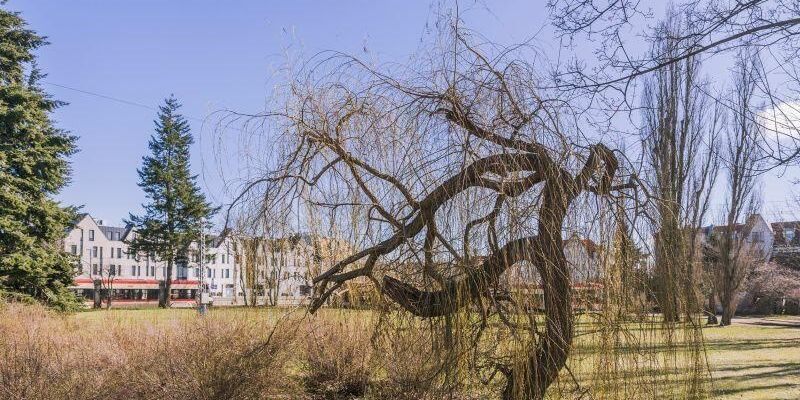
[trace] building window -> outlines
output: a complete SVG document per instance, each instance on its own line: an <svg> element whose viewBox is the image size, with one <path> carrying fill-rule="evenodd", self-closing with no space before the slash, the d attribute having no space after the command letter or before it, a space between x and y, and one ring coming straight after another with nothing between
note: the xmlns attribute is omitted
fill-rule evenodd
<svg viewBox="0 0 800 400"><path fill-rule="evenodd" d="M97 275L98 273L98 266L97 264L93 264L92 271L93 275Z"/></svg>
<svg viewBox="0 0 800 400"><path fill-rule="evenodd" d="M211 278L211 269L209 268L207 268L206 273L208 278Z"/></svg>
<svg viewBox="0 0 800 400"><path fill-rule="evenodd" d="M96 246L94 246L92 250L92 256L94 257L98 257L98 247Z"/></svg>
<svg viewBox="0 0 800 400"><path fill-rule="evenodd" d="M131 266L131 271L130 275L132 276L136 276L136 266Z"/></svg>
<svg viewBox="0 0 800 400"><path fill-rule="evenodd" d="M225 278L230 278L230 269L226 269L225 272Z"/></svg>
<svg viewBox="0 0 800 400"><path fill-rule="evenodd" d="M785 233L786 240L787 242L791 242L794 240L795 236L795 230L793 229L787 229Z"/></svg>
<svg viewBox="0 0 800 400"><path fill-rule="evenodd" d="M89 230L89 241L94 241L95 239L95 231L93 230Z"/></svg>
<svg viewBox="0 0 800 400"><path fill-rule="evenodd" d="M150 268L150 276L155 276L155 268L156 267L152 266Z"/></svg>
<svg viewBox="0 0 800 400"><path fill-rule="evenodd" d="M184 280L188 278L188 268L184 266L178 266L177 269L177 279L182 280Z"/></svg>
<svg viewBox="0 0 800 400"><path fill-rule="evenodd" d="M78 251L77 249L77 245L71 245L71 254L75 255L79 254L76 252Z"/></svg>
<svg viewBox="0 0 800 400"><path fill-rule="evenodd" d="M121 248L117 248L117 258L120 259L122 258L122 250Z"/></svg>
<svg viewBox="0 0 800 400"><path fill-rule="evenodd" d="M114 264L110 265L109 275L111 276L115 276L116 274L116 268Z"/></svg>
<svg viewBox="0 0 800 400"><path fill-rule="evenodd" d="M762 232L752 232L751 237L753 243L758 243L762 242Z"/></svg>

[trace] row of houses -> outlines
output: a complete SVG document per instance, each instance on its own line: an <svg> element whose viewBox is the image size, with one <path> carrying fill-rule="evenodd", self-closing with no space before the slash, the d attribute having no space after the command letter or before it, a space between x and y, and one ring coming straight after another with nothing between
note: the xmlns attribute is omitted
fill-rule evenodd
<svg viewBox="0 0 800 400"><path fill-rule="evenodd" d="M170 299L175 304L193 305L201 287L210 293L216 304L285 305L300 305L308 302L312 293L311 278L352 251L353 247L344 241L305 235L297 235L284 238L265 238L241 237L226 231L219 235L207 237L204 250L205 256L201 267L199 248L195 243L191 246L188 258L174 266ZM64 250L77 258L75 283L72 289L89 302L97 298L110 299L118 304L157 303L166 277L166 263L151 255L133 254L128 251L128 243L137 233L129 227L109 226L87 214L81 214L63 241ZM760 214L753 214L743 223L733 227L735 233L766 260L776 259L791 263L800 259L800 221L768 223ZM592 241L573 234L564 240L564 252L569 264L574 287L579 290L595 290L601 278L604 260L603 249ZM708 226L701 229L699 234L707 238L730 227L723 226ZM536 285L535 272L531 271L531 277L522 277L522 281ZM343 293L344 302L348 302L348 293Z"/></svg>
<svg viewBox="0 0 800 400"><path fill-rule="evenodd" d="M736 224L733 228L726 226L716 226L712 225L702 228L700 233L705 237L709 237L727 230L733 229L735 237L740 238L754 251L758 253L762 259L769 260L780 258L784 258L793 254L800 254L800 221L784 221L769 223L759 214L751 214L744 223Z"/></svg>

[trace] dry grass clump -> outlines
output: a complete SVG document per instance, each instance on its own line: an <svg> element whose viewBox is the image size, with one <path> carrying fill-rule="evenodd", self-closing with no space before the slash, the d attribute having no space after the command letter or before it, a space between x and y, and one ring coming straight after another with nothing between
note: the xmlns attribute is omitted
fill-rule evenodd
<svg viewBox="0 0 800 400"><path fill-rule="evenodd" d="M14 304L7 306L0 305L0 376L0 398L44 399L49 398L74 398L87 397L87 387L96 387L102 376L85 374L90 369L98 370L97 365L107 365L118 362L114 357L109 357L109 347L99 347L94 351L92 338L84 332L74 329L40 307Z"/></svg>
<svg viewBox="0 0 800 400"><path fill-rule="evenodd" d="M208 399L249 399L286 398L298 393L286 371L295 330L290 329L291 322L279 326L262 321L230 316L146 324L134 324L124 321L103 320L94 322L81 322L34 307L11 304L0 310L0 398L19 399L191 398Z"/></svg>
<svg viewBox="0 0 800 400"><path fill-rule="evenodd" d="M370 330L362 323L355 322L349 323L340 321L335 323L325 322L319 323L309 330L304 342L305 346L304 359L302 365L305 374L304 379L306 389L316 398L334 399L359 398L365 395L371 382L375 378L370 364L373 353L370 341Z"/></svg>
<svg viewBox="0 0 800 400"><path fill-rule="evenodd" d="M130 397L161 398L240 399L266 399L282 395L292 384L284 369L294 335L282 327L277 328L239 318L222 318L210 316L189 324L175 324L167 329L147 334L147 328L141 328L137 335L140 339L131 341L124 369L118 370L110 380L113 390L109 397L124 395Z"/></svg>
<svg viewBox="0 0 800 400"><path fill-rule="evenodd" d="M445 394L441 392L441 369L442 365L439 354L432 351L430 342L426 341L427 337L423 334L413 335L408 331L398 331L391 334L384 334L380 346L383 350L380 357L375 357L376 367L384 373L381 380L373 385L370 392L371 396L375 398L390 398L398 400L426 399L439 398Z"/></svg>

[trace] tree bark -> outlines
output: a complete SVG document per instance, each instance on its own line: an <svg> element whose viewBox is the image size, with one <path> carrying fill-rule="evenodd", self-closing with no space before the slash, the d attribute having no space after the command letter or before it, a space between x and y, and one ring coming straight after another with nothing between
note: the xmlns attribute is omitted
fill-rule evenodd
<svg viewBox="0 0 800 400"><path fill-rule="evenodd" d="M171 304L171 288L172 280L173 260L171 256L167 261L166 273L164 289L163 303L158 306L165 308L169 308Z"/></svg>
<svg viewBox="0 0 800 400"><path fill-rule="evenodd" d="M166 289L165 291L166 284L164 280L160 281L159 282L159 287L158 304L160 308L165 308L166 300L165 302L166 294Z"/></svg>
<svg viewBox="0 0 800 400"><path fill-rule="evenodd" d="M732 318L735 313L735 307L734 300L733 296L726 292L721 300L722 304L722 314L720 322L720 326L726 326L731 325Z"/></svg>
<svg viewBox="0 0 800 400"><path fill-rule="evenodd" d="M93 309L100 309L102 305L102 300L101 296L102 286L101 280L97 279L93 279L93 284L94 289L93 296Z"/></svg>
<svg viewBox="0 0 800 400"><path fill-rule="evenodd" d="M711 325L718 324L718 319L716 315L716 303L715 292L712 290L708 296L708 302L707 307L708 305L707 313L708 315L707 320L707 324Z"/></svg>

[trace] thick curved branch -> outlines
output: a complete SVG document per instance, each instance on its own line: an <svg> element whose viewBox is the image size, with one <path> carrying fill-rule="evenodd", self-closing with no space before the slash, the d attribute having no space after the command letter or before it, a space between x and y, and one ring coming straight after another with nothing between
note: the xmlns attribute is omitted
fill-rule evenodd
<svg viewBox="0 0 800 400"><path fill-rule="evenodd" d="M529 153L515 153L493 155L475 161L459 173L448 179L429 193L419 204L419 209L435 214L438 208L465 190L472 187L483 187L501 191L503 186L494 181L484 178L485 174L505 176L522 171L536 171L542 168L542 161L536 155ZM378 244L347 257L314 279L313 284L319 283L342 271L346 266L356 262L370 255L384 255L396 249L407 238L417 236L426 225L423 212L418 212L410 222L399 229L390 237ZM522 180L522 183L509 185L509 190L513 195L518 195L537 183L542 181L542 176L535 173Z"/></svg>
<svg viewBox="0 0 800 400"><path fill-rule="evenodd" d="M537 237L526 237L509 242L483 262L479 268L469 270L464 278L448 282L444 289L437 291L422 291L408 284L387 275L383 278L383 293L412 314L422 317L434 317L452 314L471 301L487 291L490 286L494 284L508 267L520 261L526 260L534 262L536 254L540 248Z"/></svg>

